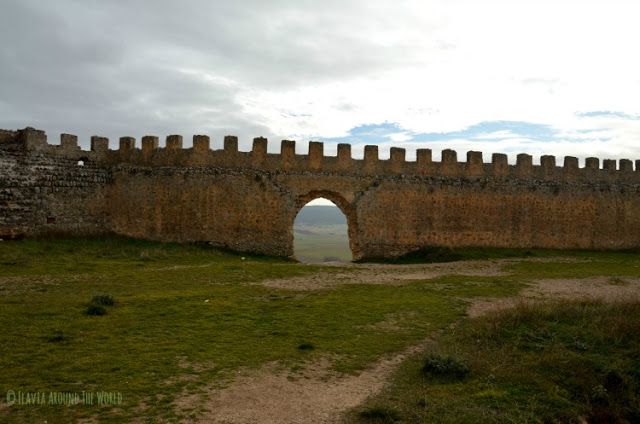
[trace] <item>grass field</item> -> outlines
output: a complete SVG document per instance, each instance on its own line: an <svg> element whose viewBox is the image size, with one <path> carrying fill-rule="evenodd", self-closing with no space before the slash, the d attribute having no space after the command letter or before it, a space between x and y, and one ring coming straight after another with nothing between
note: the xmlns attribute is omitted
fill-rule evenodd
<svg viewBox="0 0 640 424"><path fill-rule="evenodd" d="M443 340L443 349L458 345L463 359L479 348L506 357L513 339L506 339L507 348L494 346L486 324L464 319L466 307L473 298L514 296L534 278L553 278L604 275L640 277L640 259L631 253L579 253L579 263L554 262L554 252L530 252L535 256L551 256L548 262L521 260L505 266L508 276L475 276L451 275L393 285L363 283L338 285L330 289L304 291L272 288L259 283L265 280L310 275L318 271L320 267L270 258L225 253L204 247L154 243L113 237L104 239L57 239L0 243L0 394L0 422L70 422L99 416L100 422L129 422L136 417L145 421L168 422L199 415L197 404L189 411L176 410L175 402L187 394L230 383L235 370L258 368L275 360L292 370L328 357L337 373L357 373L383 355L400 351L429 337L435 337L463 318L461 330L481 332L486 341L476 346L465 345L462 339ZM122 405L93 406L7 405L4 396L9 390L27 392L64 392L101 391L121 393ZM479 387L491 372L498 381L495 396L504 398L498 406L517 409L526 392L505 389L510 383L514 387L528 386L531 377L505 367L504 374L481 369L492 366L488 354L486 363L471 363L471 382ZM408 421L425 416L411 412L423 381L414 379L410 360L388 393L379 400ZM445 408L455 398L456 384L429 394L428 404ZM117 304L104 307L105 316L86 315L88 307L95 295L111 295ZM353 272L339 267L324 267L322 273ZM552 411L574 411L561 403L551 405ZM614 355L618 350L605 351L594 345L599 355ZM481 402L469 414L492 407ZM551 386L542 384L536 390L559 390ZM542 393L540 404L552 395Z"/></svg>
<svg viewBox="0 0 640 424"><path fill-rule="evenodd" d="M405 422L472 423L640 423L640 303L636 301L612 305L597 301L553 303L542 306L521 305L480 319L466 321L432 345L428 354L416 356L402 365L392 384L383 393L351 413L349 421L389 423L401 420ZM433 363L435 358L450 358L440 373L425 372L426 362ZM466 367L464 376L458 370L452 363Z"/></svg>

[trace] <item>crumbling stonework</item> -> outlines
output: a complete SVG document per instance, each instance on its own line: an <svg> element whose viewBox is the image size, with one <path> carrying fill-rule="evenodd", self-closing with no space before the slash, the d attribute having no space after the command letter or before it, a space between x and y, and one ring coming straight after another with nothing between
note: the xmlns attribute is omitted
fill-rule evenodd
<svg viewBox="0 0 640 424"><path fill-rule="evenodd" d="M481 152L468 152L466 162L458 162L455 151L443 150L441 163L432 161L430 149L418 149L416 161L405 161L405 150L392 147L389 160L379 160L377 146L366 146L363 160L352 159L349 145L339 144L337 157L324 156L322 143L310 142L308 155L296 155L294 141L283 140L280 154L267 154L267 139L255 138L251 152L239 152L237 138L225 137L223 150L211 150L208 136L193 136L193 148L182 148L182 136L167 136L166 147L160 148L158 137L143 137L140 149L132 137L121 137L118 150L109 150L107 138L91 137L91 151L81 151L75 136L63 134L60 145L48 145L44 132L29 128L18 131L0 130L0 238L32 237L50 233L77 235L111 233L163 241L207 241L219 247L291 257L293 244L292 225L297 212L310 200L324 196L338 205L347 217L351 247L355 259L397 256L424 246L470 246L611 249L640 247L640 162L614 161L589 158L581 169L576 158L565 156L563 166L557 166L554 156L542 156L540 165L533 165L531 155L518 155L517 165L508 165L506 155L494 154L491 163L484 163Z"/></svg>

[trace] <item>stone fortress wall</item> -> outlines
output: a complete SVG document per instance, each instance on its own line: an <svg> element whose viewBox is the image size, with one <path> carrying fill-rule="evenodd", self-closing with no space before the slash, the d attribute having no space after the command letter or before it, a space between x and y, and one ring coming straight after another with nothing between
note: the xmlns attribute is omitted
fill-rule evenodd
<svg viewBox="0 0 640 424"><path fill-rule="evenodd" d="M427 246L480 246L532 248L620 249L640 247L640 161L611 160L587 159L581 168L576 157L565 157L560 167L554 156L542 156L538 166L527 153L518 155L516 165L510 165L505 154L494 154L487 164L481 152L467 152L466 161L460 163L454 150L443 150L441 162L433 161L431 149L417 149L415 162L405 160L405 149L391 148L389 160L379 160L377 146L365 146L364 159L352 159L350 144L338 144L337 156L324 156L322 142L310 142L308 155L295 154L295 141L283 140L280 154L267 153L267 139L254 138L252 152L239 152L237 137L225 136L223 149L211 150L208 136L195 135L192 148L183 148L182 136L168 135L165 147L159 147L158 137L144 136L139 147L133 137L121 137L117 150L110 150L107 138L92 136L90 152L81 150L74 135L62 134L59 145L48 144L45 132L28 128L16 131L0 130L0 238L34 237L52 233L78 235L111 233L162 241L193 242L204 241L229 249L281 256L293 255L293 221L301 207L314 198L325 197L337 204L346 215L354 259L397 256Z"/></svg>

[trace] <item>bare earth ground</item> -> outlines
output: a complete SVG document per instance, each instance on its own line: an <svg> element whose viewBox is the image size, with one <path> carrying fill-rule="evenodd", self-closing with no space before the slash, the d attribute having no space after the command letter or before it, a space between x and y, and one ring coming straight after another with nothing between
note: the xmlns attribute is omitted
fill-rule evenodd
<svg viewBox="0 0 640 424"><path fill-rule="evenodd" d="M242 373L236 378L231 386L222 390L210 390L206 395L207 412L192 422L213 423L338 423L343 412L356 406L362 402L369 396L381 390L387 378L406 357L422 351L429 342L425 341L421 345L413 346L401 353L384 359L357 375L339 375L331 370L331 361L325 360L311 364L298 373L279 369L277 364L270 364L258 371ZM186 399L186 404L177 405L182 408L200 400L196 397Z"/></svg>
<svg viewBox="0 0 640 424"><path fill-rule="evenodd" d="M598 299L610 302L625 301L640 297L640 279L633 278L615 279L608 277L593 277L580 279L548 279L538 280L522 291L518 297L501 299L474 299L466 313L471 317L477 317L492 311L513 307L517 302L533 302L554 299L572 299L576 300L587 299Z"/></svg>
<svg viewBox="0 0 640 424"><path fill-rule="evenodd" d="M506 263L503 259L493 261L464 261L452 263L405 265L373 264L338 264L348 270L336 272L330 269L307 276L282 279L268 280L257 283L273 288L296 290L314 290L325 289L347 284L375 284L398 285L405 284L413 280L426 280L448 275L489 276L502 276L507 274L500 269Z"/></svg>
<svg viewBox="0 0 640 424"><path fill-rule="evenodd" d="M184 422L221 423L331 423L340 422L341 414L362 403L367 398L379 392L397 367L406 357L424 351L429 343L429 339L399 354L379 360L358 375L338 375L330 369L331 364L328 359L312 364L297 372L279 368L277 364L270 364L257 371L242 372L224 389L210 388L204 395L183 396L177 405L178 410L188 410L204 404L207 411L196 419ZM441 264L403 265L348 265L348 271L322 271L307 277L264 281L260 283L269 287L299 290L312 290L325 289L344 284L405 284L413 280L424 280L446 275L493 276L508 275L501 269L504 265L518 261L513 258L488 261L469 261ZM522 291L518 297L503 299L475 299L470 303L468 314L473 317L492 311L511 307L520 301L531 302L562 298L595 298L613 302L625 299L640 298L640 279L626 278L621 280L608 277L595 277L583 279L551 279L535 281ZM577 258L526 259L532 261L577 262Z"/></svg>

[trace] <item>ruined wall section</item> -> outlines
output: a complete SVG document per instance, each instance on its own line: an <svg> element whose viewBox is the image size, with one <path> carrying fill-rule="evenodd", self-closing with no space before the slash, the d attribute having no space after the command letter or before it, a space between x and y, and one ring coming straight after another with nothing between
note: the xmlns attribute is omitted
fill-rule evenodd
<svg viewBox="0 0 640 424"><path fill-rule="evenodd" d="M391 148L390 159L380 160L377 146L365 146L364 159L353 159L350 145L338 144L337 156L325 156L323 143L310 142L308 155L296 154L294 141L283 140L280 154L267 154L267 139L255 138L251 152L238 152L238 139L225 136L222 149L212 149L209 136L194 135L192 148L184 148L181 135L168 136L164 147L159 147L158 137L144 136L139 146L133 137L120 138L118 148L112 151L106 138L92 136L90 152L79 150L76 137L62 134L60 145L48 145L44 133L30 128L16 132L0 132L0 206L0 233L32 235L58 231L75 234L101 231L164 241L207 241L219 247L284 256L293 254L292 224L296 214L305 203L320 196L333 200L347 216L354 258L396 256L428 245L613 249L640 246L640 162L588 159L582 168L575 157L565 157L560 167L554 156L542 156L537 166L530 155L519 154L515 165L508 164L506 155L494 154L486 164L480 152L467 152L466 161L459 161L455 151L443 150L441 162L433 161L430 149L418 149L416 161L406 161L405 149Z"/></svg>
<svg viewBox="0 0 640 424"><path fill-rule="evenodd" d="M59 146L47 146L45 134L41 131L27 129L16 132L0 130L0 238L8 239L59 233L83 235L103 233L109 230L109 220L104 211L104 189L112 180L110 171L98 163L90 152L82 152L77 146L75 137L67 135L62 136L63 145Z"/></svg>
<svg viewBox="0 0 640 424"><path fill-rule="evenodd" d="M129 236L163 241L190 242L206 241L215 246L240 251L248 251L279 256L289 256L293 254L289 246L288 233L288 211L292 208L291 199L286 190L274 184L269 175L259 171L245 170L241 171L209 167L176 167L148 168L124 166L114 169L114 181L108 190L106 207L111 218L111 227L114 232Z"/></svg>
<svg viewBox="0 0 640 424"><path fill-rule="evenodd" d="M478 246L571 249L620 249L640 246L640 188L634 184L590 185L581 183L528 181L511 179L500 181L480 179L447 178L404 178L380 181L378 186L364 193L358 201L360 236L367 241L364 255L368 257L396 256L424 246Z"/></svg>

